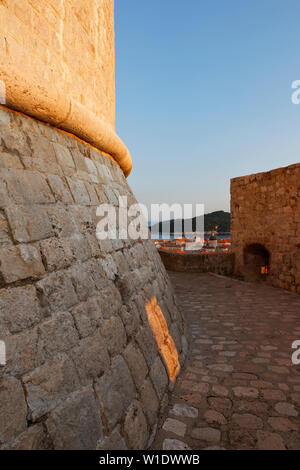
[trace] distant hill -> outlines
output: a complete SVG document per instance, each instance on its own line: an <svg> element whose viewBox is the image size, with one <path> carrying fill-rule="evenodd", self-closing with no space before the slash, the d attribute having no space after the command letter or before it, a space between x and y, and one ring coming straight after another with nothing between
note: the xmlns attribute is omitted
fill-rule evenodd
<svg viewBox="0 0 300 470"><path fill-rule="evenodd" d="M205 232L209 232L215 229L216 226L218 226L218 232L230 232L230 213L223 211L217 211L204 215L204 230ZM149 229L154 233L174 233L174 219L169 220L171 221L166 221L154 224ZM195 231L196 228L196 217L192 219L192 231ZM203 216L197 218L198 219L203 218ZM186 219L186 221L191 220L191 219ZM181 225L183 221L182 218Z"/></svg>

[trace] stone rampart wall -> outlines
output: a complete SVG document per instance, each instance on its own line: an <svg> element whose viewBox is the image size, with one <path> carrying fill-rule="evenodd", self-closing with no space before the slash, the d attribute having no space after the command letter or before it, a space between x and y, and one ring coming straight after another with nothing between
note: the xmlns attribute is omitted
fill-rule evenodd
<svg viewBox="0 0 300 470"><path fill-rule="evenodd" d="M234 255L231 253L207 253L209 254L193 252L195 253L170 253L163 250L159 250L159 253L166 269L171 271L186 272L197 272L202 273L207 272L211 272L222 275L229 275L233 274L234 266Z"/></svg>
<svg viewBox="0 0 300 470"><path fill-rule="evenodd" d="M270 257L269 261L270 265L268 281L274 285L300 293L300 163L264 173L237 178L231 180L231 225L232 247L236 257L236 263L235 270L237 274L243 275L245 264L244 250L251 245L260 245L268 251Z"/></svg>

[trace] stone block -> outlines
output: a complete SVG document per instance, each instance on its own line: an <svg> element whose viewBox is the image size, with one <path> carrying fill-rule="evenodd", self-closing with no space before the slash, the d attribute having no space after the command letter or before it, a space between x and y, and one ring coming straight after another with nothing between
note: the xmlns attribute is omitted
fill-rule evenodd
<svg viewBox="0 0 300 470"><path fill-rule="evenodd" d="M132 301L129 302L129 306L130 305L134 304L136 309L138 310L138 312L143 324L148 325L149 323L148 317L146 309L146 306L148 302L148 298L147 298L141 293L140 293L132 297Z"/></svg>
<svg viewBox="0 0 300 470"><path fill-rule="evenodd" d="M54 175L52 174L47 176L47 180L50 187L54 195L57 202L61 202L64 204L70 204L74 203L72 195L68 186L64 178L58 175Z"/></svg>
<svg viewBox="0 0 300 470"><path fill-rule="evenodd" d="M118 206L119 204L118 198L113 190L113 189L106 185L103 185L103 189L107 198L109 203L115 206Z"/></svg>
<svg viewBox="0 0 300 470"><path fill-rule="evenodd" d="M72 212L73 216L77 223L81 233L85 234L87 230L93 230L93 234L96 238L96 225L95 225L92 212L95 212L95 208L91 208L86 206L73 206L72 208Z"/></svg>
<svg viewBox="0 0 300 470"><path fill-rule="evenodd" d="M74 173L75 169L75 164L71 154L68 148L58 143L54 143L53 145L56 157L58 162L64 173L64 174L68 175L72 175Z"/></svg>
<svg viewBox="0 0 300 470"><path fill-rule="evenodd" d="M126 303L140 290L141 286L137 273L137 270L135 271L128 272L119 276L118 277L116 284L121 294L123 301ZM117 268L114 262L115 268L115 274L113 275L117 274Z"/></svg>
<svg viewBox="0 0 300 470"><path fill-rule="evenodd" d="M103 189L100 185L95 185L95 190L97 194L99 201L100 204L107 204L109 201L107 196Z"/></svg>
<svg viewBox="0 0 300 470"><path fill-rule="evenodd" d="M30 328L39 323L43 315L41 309L36 293L35 286L25 286L23 287L19 287L4 289L0 289L0 331L1 337L5 336L9 334L17 333L28 328Z"/></svg>
<svg viewBox="0 0 300 470"><path fill-rule="evenodd" d="M123 414L135 397L136 393L135 387L128 368L125 361L121 356L117 356L112 361L110 369L99 379L95 382L95 391L103 412L105 414L108 430L111 431L121 418Z"/></svg>
<svg viewBox="0 0 300 470"><path fill-rule="evenodd" d="M25 155L28 156L32 153L30 147L28 144L28 140L26 135L22 131L19 126L14 124L13 119L8 127L5 127L0 130L2 130L1 135L1 141L0 149L5 152L14 156L21 156Z"/></svg>
<svg viewBox="0 0 300 470"><path fill-rule="evenodd" d="M250 429L262 429L263 427L263 423L262 419L253 414L247 413L240 414L234 413L232 416L232 422L237 425L243 428Z"/></svg>
<svg viewBox="0 0 300 470"><path fill-rule="evenodd" d="M253 387L245 387L239 386L241 387L234 387L233 390L235 396L245 398L243 397L250 398L257 398L258 396L258 389L257 389ZM226 370L224 366L222 370Z"/></svg>
<svg viewBox="0 0 300 470"><path fill-rule="evenodd" d="M194 428L191 434L192 438L195 439L205 441L211 443L216 443L220 441L221 437L221 432L217 429L210 427L205 427L201 428Z"/></svg>
<svg viewBox="0 0 300 470"><path fill-rule="evenodd" d="M10 375L20 377L31 370L38 366L39 359L37 353L37 338L38 340L37 326L35 328L1 338L5 342L6 348L6 364L0 372L4 375Z"/></svg>
<svg viewBox="0 0 300 470"><path fill-rule="evenodd" d="M99 202L98 196L94 185L90 183L86 182L85 184L87 191L89 195L90 200L90 204L93 206L98 206Z"/></svg>
<svg viewBox="0 0 300 470"><path fill-rule="evenodd" d="M184 356L186 356L188 352L188 343L186 338L183 334L181 338L182 348Z"/></svg>
<svg viewBox="0 0 300 470"><path fill-rule="evenodd" d="M88 172L88 170L86 162L87 159L81 152L78 148L77 145L76 147L71 149L72 156L75 163L76 168L78 172Z"/></svg>
<svg viewBox="0 0 300 470"><path fill-rule="evenodd" d="M186 404L182 403L176 403L170 411L170 414L178 417L197 418L198 416L198 410L195 408ZM208 411L208 413L213 413L212 411Z"/></svg>
<svg viewBox="0 0 300 470"><path fill-rule="evenodd" d="M159 401L157 395L153 386L149 378L147 378L144 382L140 390L140 399L144 412L147 417L149 424L152 426L157 422L159 406Z"/></svg>
<svg viewBox="0 0 300 470"><path fill-rule="evenodd" d="M191 449L187 444L182 441L175 439L165 439L163 442L163 450L168 450L166 451L175 450L179 451L178 450L182 451L191 450Z"/></svg>
<svg viewBox="0 0 300 470"><path fill-rule="evenodd" d="M116 264L113 258L109 253L105 258L101 259L100 262L106 275L108 279L113 280L114 280L116 275L118 271Z"/></svg>
<svg viewBox="0 0 300 470"><path fill-rule="evenodd" d="M101 291L99 292L99 296L97 297L99 306L103 316L103 318L109 318L114 315L118 314L122 306L122 302L120 294L118 290L111 281L106 287L102 287Z"/></svg>
<svg viewBox="0 0 300 470"><path fill-rule="evenodd" d="M106 277L103 269L99 259L91 259L86 262L85 265L88 266L88 271L90 274L95 284L97 290L101 292L104 291L107 286L111 286L114 287L114 283L110 281L108 281Z"/></svg>
<svg viewBox="0 0 300 470"><path fill-rule="evenodd" d="M42 423L38 423L33 425L28 428L15 439L9 442L2 447L2 450L21 450L25 451L32 450L51 450L52 446L51 441L47 435L44 427Z"/></svg>
<svg viewBox="0 0 300 470"><path fill-rule="evenodd" d="M128 271L129 271L129 266L125 257L121 251L118 251L113 254L113 258L117 267L118 274L120 275Z"/></svg>
<svg viewBox="0 0 300 470"><path fill-rule="evenodd" d="M87 385L100 376L110 367L110 359L108 354L106 342L104 340L99 331L97 331L94 335L82 339L69 353L75 365L82 385Z"/></svg>
<svg viewBox="0 0 300 470"><path fill-rule="evenodd" d="M97 165L97 170L98 168L99 175L101 179L107 182L112 181L112 175L110 170L108 167L108 162L105 163L107 164L101 164Z"/></svg>
<svg viewBox="0 0 300 470"><path fill-rule="evenodd" d="M66 355L62 354L47 362L27 375L23 377L24 388L31 419L34 422L53 409L66 399L69 394L79 388L79 380L74 365Z"/></svg>
<svg viewBox="0 0 300 470"><path fill-rule="evenodd" d="M88 158L86 158L86 162L87 171L96 178L95 182L98 181L98 174L96 166L92 159Z"/></svg>
<svg viewBox="0 0 300 470"><path fill-rule="evenodd" d="M46 137L39 135L33 135L31 132L27 139L29 146L31 150L30 154L22 152L21 159L25 167L30 170L36 170L39 172L45 173L60 174L61 172L54 152L53 143L49 141Z"/></svg>
<svg viewBox="0 0 300 470"><path fill-rule="evenodd" d="M299 414L294 404L286 402L278 402L274 407L277 413L284 416L290 416L295 417Z"/></svg>
<svg viewBox="0 0 300 470"><path fill-rule="evenodd" d="M146 293L148 288L151 286L151 290L155 296L155 291L153 291L155 284L153 286L151 282L152 281L151 276L151 272L149 268L149 264L143 266L139 269L134 271L136 274L138 290L142 289ZM147 300L151 298L148 297Z"/></svg>
<svg viewBox="0 0 300 470"><path fill-rule="evenodd" d="M279 417L271 417L268 419L268 423L272 428L273 430L281 432L298 431L298 427L296 423L292 422L289 418Z"/></svg>
<svg viewBox="0 0 300 470"><path fill-rule="evenodd" d="M74 234L79 234L80 232L79 224L75 218L73 213L69 206L65 206L55 205L47 209L48 213L55 235L55 236L65 238L73 235Z"/></svg>
<svg viewBox="0 0 300 470"><path fill-rule="evenodd" d="M85 205L89 205L90 203L90 198L87 190L83 181L72 179L68 177L67 180L70 190L74 199L77 204Z"/></svg>
<svg viewBox="0 0 300 470"><path fill-rule="evenodd" d="M17 281L29 278L37 278L42 275L45 271L40 254L35 246L26 244L15 246L10 246L0 249L0 271L4 282L8 284Z"/></svg>
<svg viewBox="0 0 300 470"><path fill-rule="evenodd" d="M138 268L138 263L137 259L133 256L131 251L127 248L126 247L123 251L123 254L127 262L132 271L133 270Z"/></svg>
<svg viewBox="0 0 300 470"><path fill-rule="evenodd" d="M204 417L204 418L207 422L208 423L214 425L224 425L228 422L227 421L224 415L221 413L214 410L209 410L205 412Z"/></svg>
<svg viewBox="0 0 300 470"><path fill-rule="evenodd" d="M16 436L25 430L27 423L26 419L27 413L27 409L24 392L20 381L11 377L4 378L0 378L0 442L4 442L9 440Z"/></svg>
<svg viewBox="0 0 300 470"><path fill-rule="evenodd" d="M71 264L74 258L70 245L67 239L50 238L52 239L43 240L40 244L40 249L42 256L43 261L47 271L51 272L54 271L69 267Z"/></svg>
<svg viewBox="0 0 300 470"><path fill-rule="evenodd" d="M24 168L18 155L12 154L5 152L1 152L0 155L0 168L5 168L10 169L8 168L22 169Z"/></svg>
<svg viewBox="0 0 300 470"><path fill-rule="evenodd" d="M116 426L116 427L112 432L112 433L100 441L98 443L96 450L107 450L111 451L118 450L127 450L126 444L124 438L121 436L120 431L120 426Z"/></svg>
<svg viewBox="0 0 300 470"><path fill-rule="evenodd" d="M148 368L145 360L141 352L132 341L126 348L123 354L126 361L131 372L134 381L137 388L139 389L143 383L145 378L148 373Z"/></svg>
<svg viewBox="0 0 300 470"><path fill-rule="evenodd" d="M9 125L10 127L11 120L10 122L11 113L7 110L4 108L0 108L0 126L4 128L2 129L6 129Z"/></svg>
<svg viewBox="0 0 300 470"><path fill-rule="evenodd" d="M158 357L157 357L152 367L151 368L150 373L151 379L154 385L154 386L159 398L162 399L168 384L168 376L166 372L165 368L160 358Z"/></svg>
<svg viewBox="0 0 300 470"><path fill-rule="evenodd" d="M135 338L144 356L149 367L151 367L155 360L158 355L158 348L152 332L150 326L146 325L145 326L141 326Z"/></svg>
<svg viewBox="0 0 300 470"><path fill-rule="evenodd" d="M164 301L159 299L159 295L157 299L159 305L160 305L163 315L167 323L168 328L170 329L172 325L172 320L168 309ZM160 289L158 289L158 294L160 291ZM177 328L178 330L178 327ZM176 345L176 342L175 343Z"/></svg>
<svg viewBox="0 0 300 470"><path fill-rule="evenodd" d="M62 313L58 313L55 317L48 320L39 325L38 330L39 335L38 340L38 355L44 361L54 357L60 352L66 351L77 345L79 338L78 333L75 327L72 315L68 312L64 312Z"/></svg>
<svg viewBox="0 0 300 470"><path fill-rule="evenodd" d="M3 213L0 212L0 247L3 245L12 244L12 240L10 236L10 230L6 219ZM1 182L0 184L1 186ZM0 197L1 199L1 195Z"/></svg>
<svg viewBox="0 0 300 470"><path fill-rule="evenodd" d="M169 331L170 335L172 338L175 344L178 353L179 355L182 350L181 339L181 336L176 324L174 323L173 323Z"/></svg>
<svg viewBox="0 0 300 470"><path fill-rule="evenodd" d="M124 240L117 238L116 239L112 239L111 241L113 249L113 251L118 252L118 250L121 250L124 246Z"/></svg>
<svg viewBox="0 0 300 470"><path fill-rule="evenodd" d="M85 302L82 302L78 305L72 308L71 313L73 317L75 322L76 328L81 338L84 338L94 333L96 329L100 324L100 321L103 319L101 310L100 309L96 297L92 297Z"/></svg>
<svg viewBox="0 0 300 470"><path fill-rule="evenodd" d="M54 234L51 223L46 210L44 206L35 205L29 206L13 205L15 206L10 206L5 210L6 216L10 226L13 237L16 242L25 243L39 240L50 237Z"/></svg>
<svg viewBox="0 0 300 470"><path fill-rule="evenodd" d="M75 392L71 395L53 411L51 412L46 424L49 433L55 449L60 450L92 450L96 449L97 443L102 437L102 425L99 407L97 403L91 385Z"/></svg>
<svg viewBox="0 0 300 470"><path fill-rule="evenodd" d="M84 235L88 243L91 255L94 258L99 258L101 255L101 251L100 246L97 239L95 235L95 231L92 229L88 230L86 230Z"/></svg>
<svg viewBox="0 0 300 470"><path fill-rule="evenodd" d="M257 431L257 448L260 450L277 450L275 451L282 450L286 450L283 439L282 438L279 434L267 432L268 431Z"/></svg>
<svg viewBox="0 0 300 470"><path fill-rule="evenodd" d="M172 433L177 435L181 437L184 437L186 432L187 425L184 423L178 420L176 420L172 418L167 418L164 424L163 425L162 429L168 433Z"/></svg>
<svg viewBox="0 0 300 470"><path fill-rule="evenodd" d="M96 284L91 267L94 265L89 262L88 262L81 264L82 263L77 263L71 266L67 271L71 281L74 287L79 300L84 301L93 295L98 294L97 290L100 284L100 281ZM102 287L106 285L105 281L102 277L101 280L102 280L101 285Z"/></svg>
<svg viewBox="0 0 300 470"><path fill-rule="evenodd" d="M75 234L70 237L69 236L68 242L72 252L75 259L79 261L85 261L91 257L91 249L89 243L87 239L84 235L80 234Z"/></svg>
<svg viewBox="0 0 300 470"><path fill-rule="evenodd" d="M124 434L125 434L131 450L143 450L145 447L149 437L146 420L142 410L142 406L138 401L134 401L134 402L129 409L126 415L124 423Z"/></svg>
<svg viewBox="0 0 300 470"><path fill-rule="evenodd" d="M116 355L122 351L126 344L126 333L122 322L119 316L112 316L108 319L104 319L100 327L101 334L105 339L108 346L109 353L112 355Z"/></svg>
<svg viewBox="0 0 300 470"><path fill-rule="evenodd" d="M108 239L104 240L98 240L98 241L102 255L113 251L112 241Z"/></svg>
<svg viewBox="0 0 300 470"><path fill-rule="evenodd" d="M58 311L63 311L68 309L77 303L78 301L76 293L70 277L68 274L62 271L63 272L53 273L41 280L36 284L37 289L41 299L44 306L47 306L49 310L53 312Z"/></svg>
<svg viewBox="0 0 300 470"><path fill-rule="evenodd" d="M126 307L125 305L121 308L120 313L124 326L125 326L126 332L129 337L133 337L134 333L138 330L140 322L140 319L138 311L135 305L136 304L131 303Z"/></svg>
<svg viewBox="0 0 300 470"><path fill-rule="evenodd" d="M147 253L144 247L143 243L136 243L133 247L129 249L129 256L136 261L136 267L139 268L144 266L149 260L147 256Z"/></svg>

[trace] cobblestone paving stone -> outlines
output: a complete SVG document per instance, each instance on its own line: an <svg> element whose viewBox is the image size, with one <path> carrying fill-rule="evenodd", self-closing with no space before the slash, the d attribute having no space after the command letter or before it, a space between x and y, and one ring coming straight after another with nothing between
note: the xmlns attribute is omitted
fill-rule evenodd
<svg viewBox="0 0 300 470"><path fill-rule="evenodd" d="M295 340L300 340L300 296L281 289L274 288L264 284L242 282L234 279L208 274L170 273L180 305L188 321L190 332L190 349L188 359L171 393L169 406L161 420L159 431L153 444L152 449L268 449L300 449L300 365L293 365L291 358L293 353L292 344Z"/></svg>

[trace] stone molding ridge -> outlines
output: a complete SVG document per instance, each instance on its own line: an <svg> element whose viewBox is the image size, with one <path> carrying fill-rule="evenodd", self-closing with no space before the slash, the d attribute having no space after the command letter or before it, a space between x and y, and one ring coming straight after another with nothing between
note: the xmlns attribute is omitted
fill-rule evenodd
<svg viewBox="0 0 300 470"><path fill-rule="evenodd" d="M52 83L43 81L42 82L32 75L26 77L26 71L21 75L18 67L8 60L0 71L0 80L4 82L6 91L5 102L6 106L50 124L58 128L74 134L83 140L111 156L119 165L126 177L130 174L132 167L132 160L129 151L112 126L106 122L78 101L71 98L66 86L63 82L59 88Z"/></svg>

